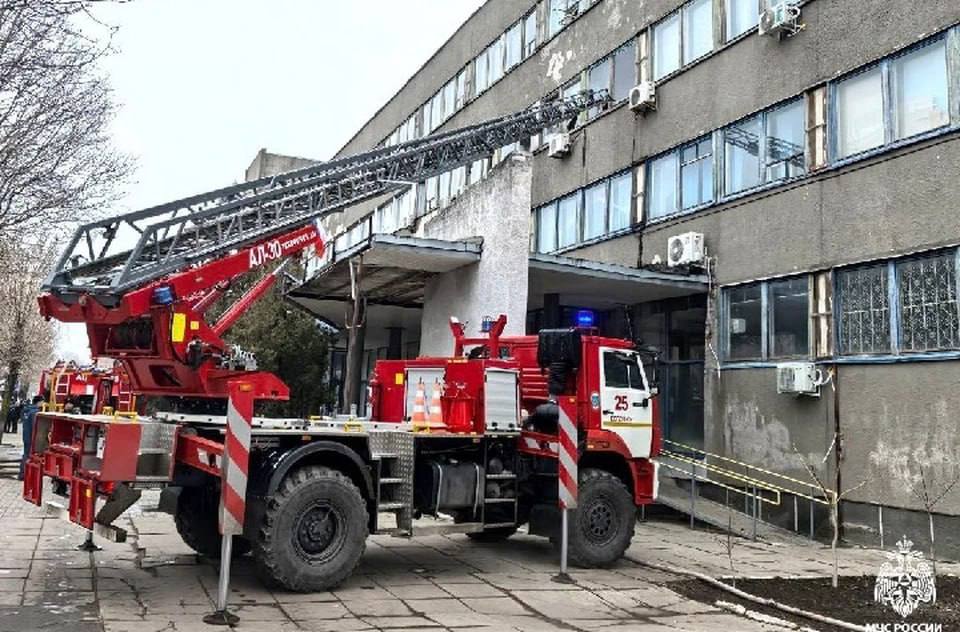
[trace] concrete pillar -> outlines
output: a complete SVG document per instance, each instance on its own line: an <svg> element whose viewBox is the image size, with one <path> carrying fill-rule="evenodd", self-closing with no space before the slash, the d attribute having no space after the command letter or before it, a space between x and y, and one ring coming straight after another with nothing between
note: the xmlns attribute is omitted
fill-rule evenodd
<svg viewBox="0 0 960 632"><path fill-rule="evenodd" d="M386 359L391 360L395 360L402 359L403 354L402 339L403 329L399 327L390 327L388 330L388 342L386 354Z"/></svg>
<svg viewBox="0 0 960 632"><path fill-rule="evenodd" d="M543 295L543 316L542 321L544 329L560 328L562 324L562 310L560 304L560 299L559 294L553 293Z"/></svg>

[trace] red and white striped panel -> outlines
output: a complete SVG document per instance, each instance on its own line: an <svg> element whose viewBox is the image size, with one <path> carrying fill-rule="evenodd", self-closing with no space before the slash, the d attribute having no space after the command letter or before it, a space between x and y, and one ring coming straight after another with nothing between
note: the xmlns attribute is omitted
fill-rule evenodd
<svg viewBox="0 0 960 632"><path fill-rule="evenodd" d="M568 397L561 397L559 404L559 452L558 456L559 464L558 470L559 485L558 492L560 509L573 509L577 507L578 485L578 473L577 466L578 454L577 449L578 437L576 421L577 415L576 398Z"/></svg>
<svg viewBox="0 0 960 632"><path fill-rule="evenodd" d="M247 383L230 383L229 388L226 433L222 463L222 490L220 508L220 530L223 535L242 535L245 510L245 498L248 475L253 405L253 397L252 386Z"/></svg>

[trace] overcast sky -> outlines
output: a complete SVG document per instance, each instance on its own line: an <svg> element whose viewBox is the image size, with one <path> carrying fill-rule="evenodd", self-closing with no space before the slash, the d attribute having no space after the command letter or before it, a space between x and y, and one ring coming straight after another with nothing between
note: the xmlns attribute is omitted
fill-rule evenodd
<svg viewBox="0 0 960 632"><path fill-rule="evenodd" d="M136 157L138 168L119 213L166 202L239 181L258 150L327 160L368 120L481 4L483 0L134 0L125 3L96 5L94 16L118 29L112 39L117 52L104 62L120 110L113 129L117 148ZM66 354L87 342L81 327L61 335L60 352Z"/></svg>

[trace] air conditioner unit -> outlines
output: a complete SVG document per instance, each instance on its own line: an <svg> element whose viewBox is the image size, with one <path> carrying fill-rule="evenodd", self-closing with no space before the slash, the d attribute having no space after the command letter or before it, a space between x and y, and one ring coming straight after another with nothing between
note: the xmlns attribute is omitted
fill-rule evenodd
<svg viewBox="0 0 960 632"><path fill-rule="evenodd" d="M562 158L567 156L571 153L572 143L570 133L563 132L552 135L549 140L548 155L553 158Z"/></svg>
<svg viewBox="0 0 960 632"><path fill-rule="evenodd" d="M631 109L636 112L650 111L656 109L656 103L655 84L651 81L645 81L631 89L629 96L629 105Z"/></svg>
<svg viewBox="0 0 960 632"><path fill-rule="evenodd" d="M667 248L667 263L668 267L672 267L702 263L705 257L704 246L704 237L702 233L690 232L668 238Z"/></svg>
<svg viewBox="0 0 960 632"><path fill-rule="evenodd" d="M820 396L820 387L823 383L822 378L822 373L812 362L792 362L777 365L777 393L786 394Z"/></svg>
<svg viewBox="0 0 960 632"><path fill-rule="evenodd" d="M801 30L800 19L801 9L789 0L771 0L770 5L761 13L759 23L759 32L762 37L766 35L773 36L792 36Z"/></svg>

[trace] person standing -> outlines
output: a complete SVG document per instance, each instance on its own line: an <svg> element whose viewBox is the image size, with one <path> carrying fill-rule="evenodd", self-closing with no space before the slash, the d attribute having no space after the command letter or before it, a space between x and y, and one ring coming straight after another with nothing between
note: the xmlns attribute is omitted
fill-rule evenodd
<svg viewBox="0 0 960 632"><path fill-rule="evenodd" d="M31 403L24 406L21 414L23 445L23 451L18 480L23 480L26 463L30 454L33 428L37 412L39 411L40 405L44 400L43 396L39 395L35 395Z"/></svg>
<svg viewBox="0 0 960 632"><path fill-rule="evenodd" d="M21 402L17 401L10 406L5 419L4 429L4 433L16 433L18 428L19 419L22 412L22 406Z"/></svg>

